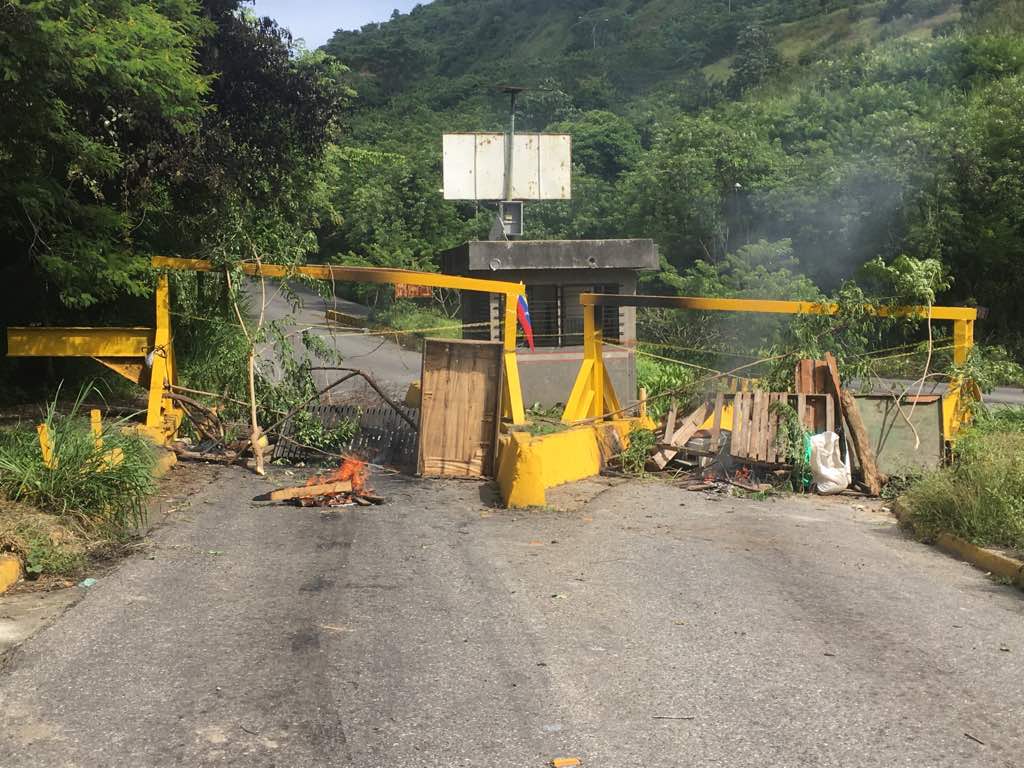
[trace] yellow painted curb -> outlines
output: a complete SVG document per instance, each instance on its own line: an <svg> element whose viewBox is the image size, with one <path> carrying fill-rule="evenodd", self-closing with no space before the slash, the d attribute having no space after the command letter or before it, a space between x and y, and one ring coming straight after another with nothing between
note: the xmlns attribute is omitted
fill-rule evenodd
<svg viewBox="0 0 1024 768"><path fill-rule="evenodd" d="M22 577L22 566L19 558L12 554L2 554L0 557L0 594L4 593Z"/></svg>
<svg viewBox="0 0 1024 768"><path fill-rule="evenodd" d="M959 558L979 569L1006 579L1024 590L1024 562L997 552L977 546L951 533L941 533L934 542L936 547L949 554ZM897 504L892 511L902 525L914 530L914 525L908 514Z"/></svg>
<svg viewBox="0 0 1024 768"><path fill-rule="evenodd" d="M1008 580L1019 587L1024 588L1024 562L1020 561L997 552L979 547L950 533L943 533L935 541L936 546L946 552L966 561L978 568Z"/></svg>
<svg viewBox="0 0 1024 768"><path fill-rule="evenodd" d="M156 460L153 471L153 475L154 479L159 479L166 475L177 462L177 457L174 452L166 449L158 448Z"/></svg>

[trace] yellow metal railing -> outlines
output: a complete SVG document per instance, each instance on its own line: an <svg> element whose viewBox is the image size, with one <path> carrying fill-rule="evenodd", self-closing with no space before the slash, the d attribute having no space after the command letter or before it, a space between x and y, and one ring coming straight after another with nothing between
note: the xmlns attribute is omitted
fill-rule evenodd
<svg viewBox="0 0 1024 768"><path fill-rule="evenodd" d="M563 422L570 423L588 420L600 420L621 414L621 406L604 366L602 333L595 321L595 307L602 306L650 308L669 308L685 310L783 314L813 314L834 315L839 312L836 304L793 301L663 296L592 294L581 294L580 300L584 316L584 358L562 417ZM979 316L976 308L906 306L870 308L877 316L912 316L952 322L954 363L959 366L966 363L974 343L974 325ZM943 425L946 440L952 441L968 416L961 397L963 382L953 380L943 399Z"/></svg>
<svg viewBox="0 0 1024 768"><path fill-rule="evenodd" d="M170 294L167 274L158 277L155 295L155 328L46 328L12 327L8 329L8 356L30 356L91 357L132 381L148 388L146 430L156 440L166 442L176 434L184 415L168 396L169 386L177 384L177 372L171 327ZM517 301L525 292L524 284L396 269L325 265L305 266L287 266L246 262L239 266L246 275L269 278L304 277L326 281L420 286L501 294L506 297L503 336L504 370L502 398L503 415L514 425L526 422L516 355ZM160 257L153 257L152 264L156 269L202 272L211 272L221 269L211 261Z"/></svg>

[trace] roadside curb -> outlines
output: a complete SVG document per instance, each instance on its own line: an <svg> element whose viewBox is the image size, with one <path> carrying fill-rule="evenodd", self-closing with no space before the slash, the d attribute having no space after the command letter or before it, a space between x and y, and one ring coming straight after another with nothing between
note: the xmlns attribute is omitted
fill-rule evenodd
<svg viewBox="0 0 1024 768"><path fill-rule="evenodd" d="M977 546L951 533L943 532L932 543L939 549L948 554L967 562L977 568L1007 580L1019 588L1024 589L1024 562L995 551ZM906 512L897 506L892 511L901 525L916 533L916 529Z"/></svg>

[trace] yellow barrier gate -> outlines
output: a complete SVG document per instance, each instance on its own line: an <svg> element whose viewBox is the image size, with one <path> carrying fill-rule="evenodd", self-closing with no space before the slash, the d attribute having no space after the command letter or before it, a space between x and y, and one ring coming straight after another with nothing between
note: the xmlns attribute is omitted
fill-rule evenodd
<svg viewBox="0 0 1024 768"><path fill-rule="evenodd" d="M590 420L601 421L622 412L618 398L606 373L602 356L603 344L601 328L595 321L595 308L600 306L662 308L709 311L787 314L837 314L838 306L834 304L791 301L632 295L584 294L580 297L584 318L584 359L562 416L562 422L571 423ZM954 339L954 364L965 365L974 343L974 325L978 317L978 309L961 307L883 307L873 311L879 316L919 316L953 323ZM962 382L952 380L943 399L943 428L946 441L953 441L966 416L961 398Z"/></svg>
<svg viewBox="0 0 1024 768"><path fill-rule="evenodd" d="M15 357L90 357L147 389L149 394L145 430L157 443L167 443L174 437L184 416L168 396L170 386L178 384L172 334L168 277L163 273L158 279L155 297L155 328L56 328L12 327L8 329L8 355ZM409 270L334 266L288 266L245 262L239 266L246 275L269 278L305 277L335 282L360 282L378 284L408 285L503 294L506 298L503 344L505 374L502 395L503 416L516 426L526 422L515 349L517 326L516 307L519 296L525 295L524 284L453 276ZM221 269L210 261L154 257L151 265L157 269L208 272Z"/></svg>

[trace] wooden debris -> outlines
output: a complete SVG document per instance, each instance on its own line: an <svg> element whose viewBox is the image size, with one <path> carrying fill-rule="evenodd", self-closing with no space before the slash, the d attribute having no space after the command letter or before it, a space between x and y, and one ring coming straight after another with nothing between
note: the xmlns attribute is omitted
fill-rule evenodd
<svg viewBox="0 0 1024 768"><path fill-rule="evenodd" d="M306 498L314 498L320 496L327 496L352 492L352 485L351 481L337 481L335 482L305 486L288 487L275 490L265 495L265 500L274 501L282 501Z"/></svg>
<svg viewBox="0 0 1024 768"><path fill-rule="evenodd" d="M652 460L659 469L664 469L701 427L706 420L713 414L714 406L707 400L693 412L683 420L681 426L665 441L666 445L660 447L652 457Z"/></svg>

